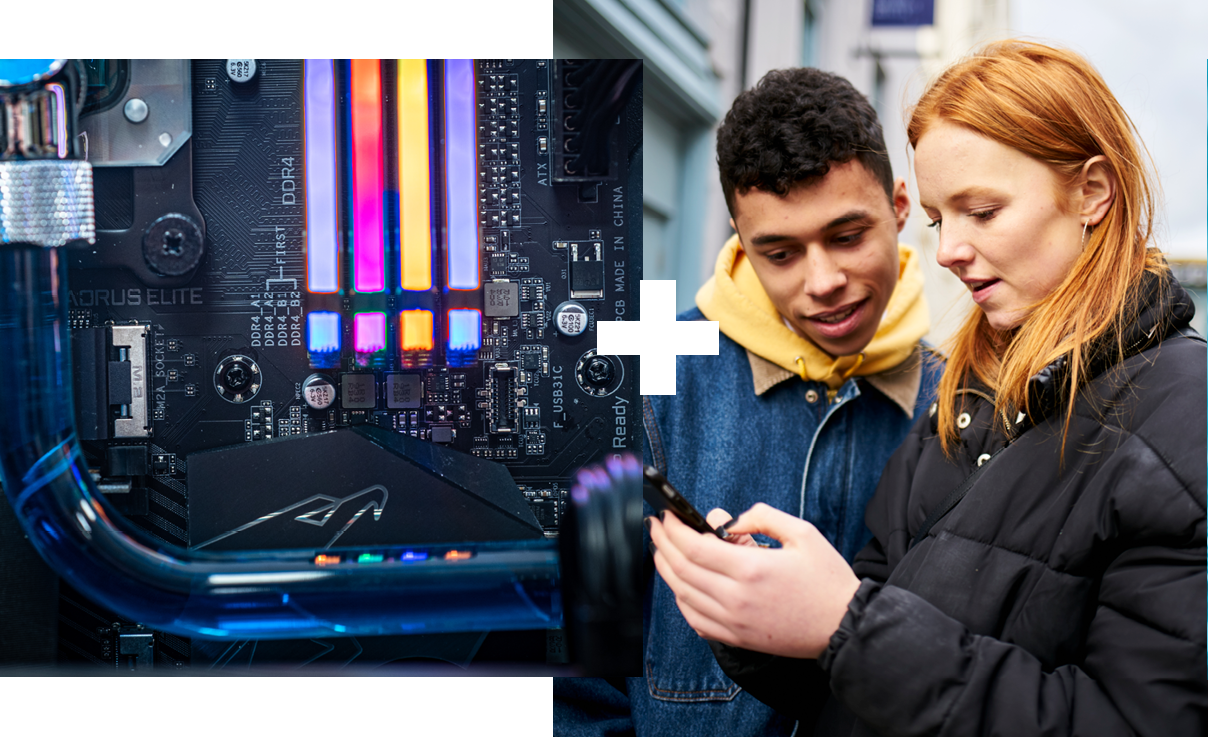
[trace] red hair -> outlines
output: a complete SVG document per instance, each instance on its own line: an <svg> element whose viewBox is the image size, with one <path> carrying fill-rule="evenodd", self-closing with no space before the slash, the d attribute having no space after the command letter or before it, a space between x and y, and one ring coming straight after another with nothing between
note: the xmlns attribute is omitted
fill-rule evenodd
<svg viewBox="0 0 1208 737"><path fill-rule="evenodd" d="M1086 380L1087 344L1103 336L1116 336L1115 348L1124 354L1119 339L1123 326L1135 318L1136 294L1144 271L1162 272L1168 268L1158 251L1148 249L1153 227L1155 187L1133 124L1092 64L1074 52L1019 40L1007 40L989 45L944 71L928 88L913 109L907 129L912 148L932 125L941 120L957 124L1049 165L1063 191L1053 194L1061 207L1068 210L1065 193L1078 180L1087 159L1102 155L1117 181L1115 198L1065 279L1018 327L1003 332L992 328L982 310L974 308L951 341L947 367L939 386L939 432L944 451L951 454L960 435L955 423L957 394L973 376L996 391L996 417L1008 427L1017 412L1028 412L1028 379L1064 354L1069 362L1066 414L1062 447L1078 389Z"/></svg>

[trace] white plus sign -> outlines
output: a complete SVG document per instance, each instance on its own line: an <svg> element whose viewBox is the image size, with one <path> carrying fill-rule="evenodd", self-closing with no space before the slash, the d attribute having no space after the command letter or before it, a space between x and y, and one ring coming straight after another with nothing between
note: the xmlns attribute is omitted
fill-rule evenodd
<svg viewBox="0 0 1208 737"><path fill-rule="evenodd" d="M641 280L640 285L640 317L639 321L609 322L601 321L597 323L597 351L602 355L640 355L640 393L644 395L674 395L676 384L676 355L719 355L719 330L717 322L701 321L675 321L675 304L676 282L672 280Z"/></svg>

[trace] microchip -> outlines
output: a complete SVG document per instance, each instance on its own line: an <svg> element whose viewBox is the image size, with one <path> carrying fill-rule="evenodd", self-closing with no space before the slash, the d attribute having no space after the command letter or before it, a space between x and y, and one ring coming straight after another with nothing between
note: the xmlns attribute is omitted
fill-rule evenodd
<svg viewBox="0 0 1208 737"><path fill-rule="evenodd" d="M604 268L602 258L602 245L598 243L582 244L572 242L570 261L570 295L572 299L602 299L604 295Z"/></svg>
<svg viewBox="0 0 1208 737"><path fill-rule="evenodd" d="M502 274L507 272L509 256L505 253L491 254L489 259L491 274Z"/></svg>
<svg viewBox="0 0 1208 737"><path fill-rule="evenodd" d="M484 314L488 317L514 317L519 315L519 285L514 282L489 282L484 285Z"/></svg>
<svg viewBox="0 0 1208 737"><path fill-rule="evenodd" d="M343 374L341 378L341 401L344 409L372 409L376 406L375 391L375 379L374 374Z"/></svg>
<svg viewBox="0 0 1208 737"><path fill-rule="evenodd" d="M450 443L453 439L453 428L446 426L435 426L431 428L431 438L432 442L441 443Z"/></svg>
<svg viewBox="0 0 1208 737"><path fill-rule="evenodd" d="M391 409L414 408L420 408L422 398L422 383L420 377L414 374L389 374L387 378L386 397L386 406Z"/></svg>
<svg viewBox="0 0 1208 737"><path fill-rule="evenodd" d="M152 458L152 474L162 475L169 473L171 469L173 454L161 454L155 454Z"/></svg>
<svg viewBox="0 0 1208 737"><path fill-rule="evenodd" d="M553 527L557 526L558 520L558 503L554 501L531 502L530 507L540 523L543 527Z"/></svg>
<svg viewBox="0 0 1208 737"><path fill-rule="evenodd" d="M542 353L535 351L520 352L521 368L528 371L540 371L542 367Z"/></svg>

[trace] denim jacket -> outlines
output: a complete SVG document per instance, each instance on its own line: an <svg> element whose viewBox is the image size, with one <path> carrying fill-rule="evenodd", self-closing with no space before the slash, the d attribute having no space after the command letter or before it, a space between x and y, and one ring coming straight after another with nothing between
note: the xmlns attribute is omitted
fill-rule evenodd
<svg viewBox="0 0 1208 737"><path fill-rule="evenodd" d="M918 416L929 406L943 365L921 347L901 366L879 375L848 379L829 402L825 383L808 382L752 354L723 334L717 356L678 356L675 396L644 396L645 462L658 468L680 492L704 514L718 506L736 515L760 501L811 521L850 562L871 536L864 524L864 511L887 461ZM663 735L790 735L796 724L744 692L721 671L708 645L686 624L670 590L651 566L646 596L644 674L627 680L628 711L622 694L607 682L590 679L555 679L555 734L573 737L610 734ZM678 319L703 320L699 310L690 310Z"/></svg>

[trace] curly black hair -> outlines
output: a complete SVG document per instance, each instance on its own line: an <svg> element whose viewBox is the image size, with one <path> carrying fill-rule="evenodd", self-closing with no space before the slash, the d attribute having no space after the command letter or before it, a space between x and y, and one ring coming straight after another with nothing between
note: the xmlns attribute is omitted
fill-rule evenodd
<svg viewBox="0 0 1208 737"><path fill-rule="evenodd" d="M735 195L753 188L785 196L795 184L824 177L832 164L841 164L856 158L881 183L892 202L893 176L881 125L869 100L843 78L811 67L769 71L755 87L738 95L718 131L717 157L722 187L731 215L735 210Z"/></svg>

